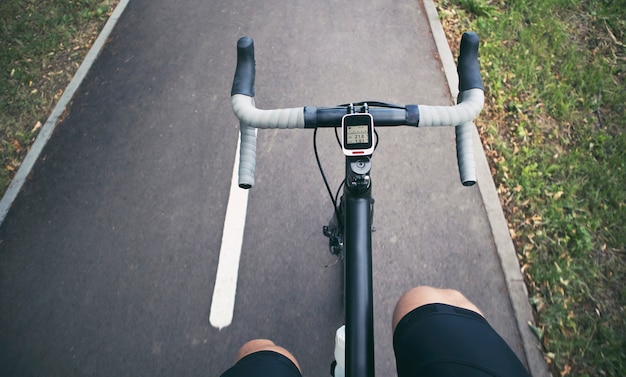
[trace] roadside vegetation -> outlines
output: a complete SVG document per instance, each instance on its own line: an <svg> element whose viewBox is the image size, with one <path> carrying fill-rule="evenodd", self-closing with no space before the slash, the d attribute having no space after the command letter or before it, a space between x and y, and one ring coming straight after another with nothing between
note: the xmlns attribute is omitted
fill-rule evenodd
<svg viewBox="0 0 626 377"><path fill-rule="evenodd" d="M1 0L0 6L0 196L5 191L42 126L96 38L99 31L114 8L118 0Z"/></svg>
<svg viewBox="0 0 626 377"><path fill-rule="evenodd" d="M626 376L626 132L626 3L622 0L540 0L436 0L451 47L456 49L462 31L475 30L481 38L480 59L486 90L486 108L478 124L530 296L537 318L531 326L543 345L543 352L555 376ZM3 0L0 5L0 194L4 192L37 134L116 4L118 0Z"/></svg>
<svg viewBox="0 0 626 377"><path fill-rule="evenodd" d="M451 47L456 50L462 31L475 30L481 38L480 61L486 92L486 108L478 124L510 231L528 288L536 319L531 326L543 345L543 353L555 376L626 376L626 131L626 5L624 1L543 0L539 1L438 0L438 10Z"/></svg>

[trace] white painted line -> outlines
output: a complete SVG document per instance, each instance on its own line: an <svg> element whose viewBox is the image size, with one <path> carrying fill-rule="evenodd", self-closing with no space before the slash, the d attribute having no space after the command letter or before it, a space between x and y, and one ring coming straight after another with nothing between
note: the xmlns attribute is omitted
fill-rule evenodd
<svg viewBox="0 0 626 377"><path fill-rule="evenodd" d="M129 1L130 0L120 0L114 11L108 20L69 84L42 128L15 176L0 201L0 225L3 222L13 202L17 196L31 171L39 156L53 132L59 118L65 110L80 85L102 49L106 41L118 20L121 16Z"/></svg>
<svg viewBox="0 0 626 377"><path fill-rule="evenodd" d="M246 218L248 198L248 190L242 189L238 186L238 175L241 138L239 136L233 170L229 198L225 218L220 253L209 318L210 324L220 330L232 324L237 285L239 264Z"/></svg>

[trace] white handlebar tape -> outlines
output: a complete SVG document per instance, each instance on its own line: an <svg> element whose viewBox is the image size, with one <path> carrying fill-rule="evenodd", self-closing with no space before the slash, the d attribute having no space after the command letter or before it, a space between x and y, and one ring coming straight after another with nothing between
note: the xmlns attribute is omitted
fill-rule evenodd
<svg viewBox="0 0 626 377"><path fill-rule="evenodd" d="M240 151L239 160L238 183L240 188L248 189L254 186L254 178L256 162L256 149L257 129L246 125L240 122Z"/></svg>
<svg viewBox="0 0 626 377"><path fill-rule="evenodd" d="M473 146L473 129L475 126L472 121L461 124L455 127L457 154L457 159L461 182L465 186L471 186L475 184L477 180L475 170L475 164Z"/></svg>
<svg viewBox="0 0 626 377"><path fill-rule="evenodd" d="M248 189L254 186L254 176L256 164L256 148L257 128L304 128L304 113L302 107L297 108L270 110L261 110L256 108L253 97L240 94L234 94L231 99L232 107L236 116L240 121L241 142L240 146L239 187Z"/></svg>
<svg viewBox="0 0 626 377"><path fill-rule="evenodd" d="M461 93L463 101L454 106L429 106L419 105L419 111L420 117L418 127L446 126L463 124L473 119L479 114L483 107L484 103L484 94L482 89L470 89Z"/></svg>
<svg viewBox="0 0 626 377"><path fill-rule="evenodd" d="M283 109L265 110L257 109L254 104L254 98L241 94L236 94L231 97L231 101L234 113L240 122L255 128L304 128L304 107Z"/></svg>
<svg viewBox="0 0 626 377"><path fill-rule="evenodd" d="M248 189L254 185L254 176L256 161L256 128L305 128L304 107L269 110L262 110L255 107L254 98L243 94L236 94L231 97L232 108L236 116L240 121L241 142L240 149L239 186ZM472 120L481 112L484 102L484 92L480 89L469 89L460 94L458 104L454 106L419 106L419 127L448 126L456 125L457 141L457 154L462 182L465 186L475 184L474 164L472 142Z"/></svg>

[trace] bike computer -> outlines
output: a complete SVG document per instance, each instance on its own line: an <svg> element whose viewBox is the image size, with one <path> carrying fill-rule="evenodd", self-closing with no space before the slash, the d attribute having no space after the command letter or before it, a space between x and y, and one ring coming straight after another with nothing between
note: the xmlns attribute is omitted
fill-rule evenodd
<svg viewBox="0 0 626 377"><path fill-rule="evenodd" d="M373 152L375 147L374 138L374 127L372 114L367 113L358 113L354 114L347 114L342 117L342 149L345 156L354 156L371 155Z"/></svg>

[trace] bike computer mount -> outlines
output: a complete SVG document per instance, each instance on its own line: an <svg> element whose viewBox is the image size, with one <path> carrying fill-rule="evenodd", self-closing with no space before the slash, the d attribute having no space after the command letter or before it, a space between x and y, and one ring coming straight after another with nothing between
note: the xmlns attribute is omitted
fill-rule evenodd
<svg viewBox="0 0 626 377"><path fill-rule="evenodd" d="M368 105L364 104L361 112L355 112L354 105L350 104L348 108L350 112L343 116L341 123L342 133L341 131L342 150L345 156L370 156L374 152L375 146L375 138L373 117L368 111Z"/></svg>
<svg viewBox="0 0 626 377"><path fill-rule="evenodd" d="M344 189L350 192L354 196L367 196L371 194L371 180L370 175L371 165L371 156L376 146L376 135L374 131L373 117L369 113L368 103L362 103L361 112L355 112L355 104L346 105L349 112L342 117L341 128L341 145L346 159L346 173L344 183ZM340 212L343 207L343 196L342 202L336 209L328 226L323 226L323 234L329 238L329 247L330 253L343 258L344 243ZM370 221L373 221L373 213L374 199L369 196L372 217Z"/></svg>

